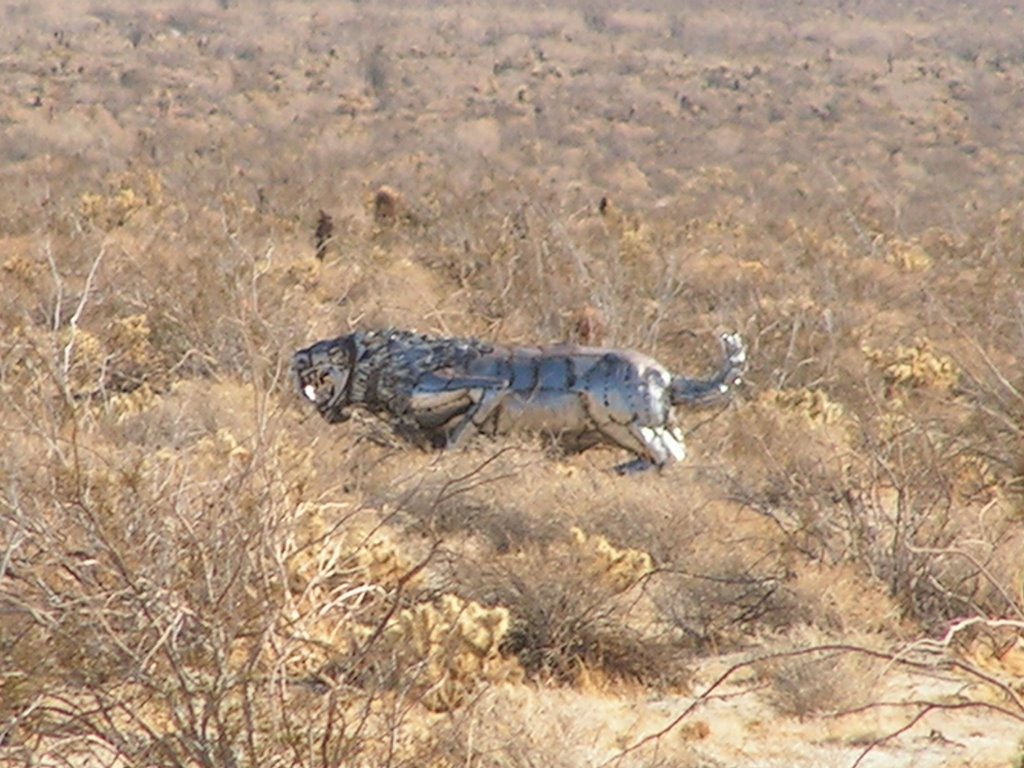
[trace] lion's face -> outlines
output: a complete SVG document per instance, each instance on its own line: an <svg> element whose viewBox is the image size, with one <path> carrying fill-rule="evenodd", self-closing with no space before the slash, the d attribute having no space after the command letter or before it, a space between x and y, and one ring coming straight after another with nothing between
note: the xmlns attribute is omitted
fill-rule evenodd
<svg viewBox="0 0 1024 768"><path fill-rule="evenodd" d="M350 337L319 342L305 349L300 350L293 355L291 367L292 376L299 393L315 405L323 418L332 424L347 420L350 416L345 410L349 403L349 384L355 357L355 347Z"/></svg>

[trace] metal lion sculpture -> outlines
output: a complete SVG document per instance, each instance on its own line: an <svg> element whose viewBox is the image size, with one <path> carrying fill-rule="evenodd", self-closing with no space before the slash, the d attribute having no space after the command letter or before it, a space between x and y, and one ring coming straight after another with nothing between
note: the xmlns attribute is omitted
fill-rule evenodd
<svg viewBox="0 0 1024 768"><path fill-rule="evenodd" d="M399 435L423 447L444 448L463 446L474 434L495 435L524 431L551 435L566 452L578 452L600 444L624 448L636 457L614 468L623 474L664 467L685 458L684 438L673 413L673 406L706 404L724 398L739 381L746 364L745 348L738 334L722 334L724 360L718 372L709 379L692 379L672 374L653 358L632 350L562 345L542 347L497 346L470 338L436 338L410 331L389 329L354 333L316 343L294 354L291 369L298 390L330 424L345 421L358 406L387 420Z"/></svg>

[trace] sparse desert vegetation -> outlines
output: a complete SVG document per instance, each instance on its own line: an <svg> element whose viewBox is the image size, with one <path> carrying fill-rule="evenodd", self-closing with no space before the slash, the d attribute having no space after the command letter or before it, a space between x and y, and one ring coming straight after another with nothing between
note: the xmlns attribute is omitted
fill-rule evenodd
<svg viewBox="0 0 1024 768"><path fill-rule="evenodd" d="M152 2L43 2L0 8L0 613L0 762L14 766L814 766L1013 766L1024 753L1024 218L1021 118L1024 66L1019 7L997 4L654 2L636 9L566 3ZM623 479L607 471L620 457L605 449L564 457L532 437L475 441L463 452L430 453L407 446L371 417L328 426L293 395L286 372L291 351L316 339L384 324L514 343L569 340L641 348L682 373L705 374L721 329L737 329L749 343L750 372L737 399L723 408L681 413L692 455L670 471Z"/></svg>

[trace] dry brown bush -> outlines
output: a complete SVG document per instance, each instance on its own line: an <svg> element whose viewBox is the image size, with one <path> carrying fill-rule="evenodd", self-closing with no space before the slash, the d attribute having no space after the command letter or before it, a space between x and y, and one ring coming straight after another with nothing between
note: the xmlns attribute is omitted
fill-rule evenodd
<svg viewBox="0 0 1024 768"><path fill-rule="evenodd" d="M567 541L544 548L522 550L487 563L476 560L461 562L454 575L464 590L483 602L503 606L510 615L510 626L503 643L503 650L516 656L529 676L569 683L596 677L614 681L634 680L659 685L679 686L686 681L686 650L671 631L652 622L642 587L651 571L651 562L648 554L615 548L604 539L573 532Z"/></svg>
<svg viewBox="0 0 1024 768"><path fill-rule="evenodd" d="M414 630L424 606L394 611L403 595L414 589L419 566L396 550L378 513L317 502L310 494L314 472L309 449L296 446L277 429L282 414L270 414L264 441L238 439L228 428L198 432L172 449L137 450L132 462L123 448L113 462L115 426L81 424L74 437L48 443L34 434L19 439L18 494L4 510L6 541L2 603L5 620L0 639L6 669L2 700L5 743L22 756L60 759L63 741L84 735L83 759L145 761L179 765L292 760L321 763L381 764L381 736L400 733L393 748L418 756L430 738L401 724L411 709L456 707L465 687L493 677L506 614L468 605L428 631L426 648ZM339 668L355 656L365 670L376 659L388 663L381 676L338 675ZM494 630L486 642L473 634L476 625ZM240 392L222 393L221 407Z"/></svg>
<svg viewBox="0 0 1024 768"><path fill-rule="evenodd" d="M770 702L782 713L802 719L826 713L835 713L862 707L874 700L874 690L884 675L884 664L877 659L847 650L836 649L786 657L763 663L755 671L768 682ZM786 642L798 649L811 648L824 643L822 634L806 627L795 627L789 634Z"/></svg>

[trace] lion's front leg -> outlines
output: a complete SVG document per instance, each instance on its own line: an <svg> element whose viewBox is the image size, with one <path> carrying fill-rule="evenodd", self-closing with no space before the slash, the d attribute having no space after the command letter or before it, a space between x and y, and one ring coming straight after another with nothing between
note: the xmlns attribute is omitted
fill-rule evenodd
<svg viewBox="0 0 1024 768"><path fill-rule="evenodd" d="M447 447L456 448L463 446L472 435L479 432L481 428L503 402L511 391L507 389L485 389L471 393L480 399L466 412L462 420L450 431L447 441Z"/></svg>
<svg viewBox="0 0 1024 768"><path fill-rule="evenodd" d="M421 428L443 434L446 448L461 447L492 415L510 391L504 382L484 377L444 377L432 374L423 378L414 389L410 397L408 406L411 417Z"/></svg>

